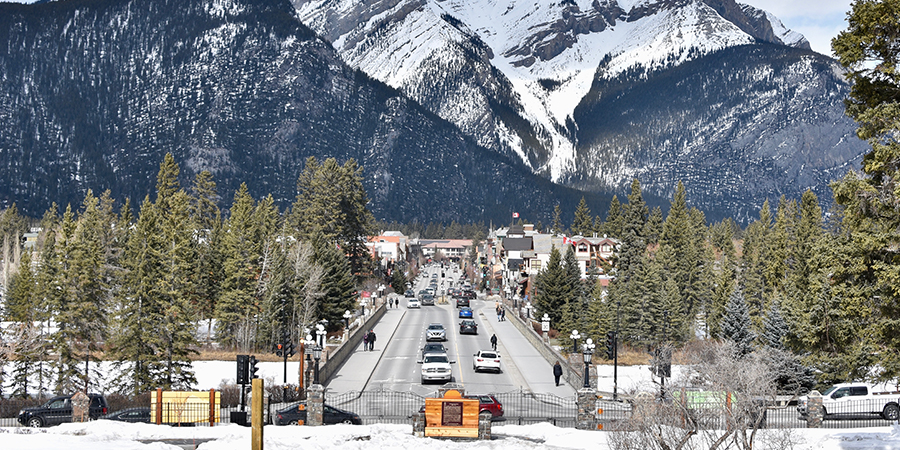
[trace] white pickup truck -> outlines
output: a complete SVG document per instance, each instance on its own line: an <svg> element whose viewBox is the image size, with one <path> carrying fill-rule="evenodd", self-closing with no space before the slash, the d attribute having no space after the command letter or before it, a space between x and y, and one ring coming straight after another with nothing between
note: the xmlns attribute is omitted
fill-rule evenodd
<svg viewBox="0 0 900 450"><path fill-rule="evenodd" d="M900 416L900 392L896 391L889 392L864 383L843 383L832 386L822 394L825 418L861 418L872 415L881 415L885 420L897 421ZM799 401L797 409L801 416L805 417L807 413L808 396L802 396Z"/></svg>

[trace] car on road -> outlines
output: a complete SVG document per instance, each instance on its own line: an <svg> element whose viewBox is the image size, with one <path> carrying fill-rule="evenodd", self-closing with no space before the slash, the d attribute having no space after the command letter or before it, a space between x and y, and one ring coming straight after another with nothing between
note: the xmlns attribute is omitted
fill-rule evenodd
<svg viewBox="0 0 900 450"><path fill-rule="evenodd" d="M437 381L448 382L452 381L451 361L446 353L426 353L423 358L421 372L421 384L432 381Z"/></svg>
<svg viewBox="0 0 900 450"><path fill-rule="evenodd" d="M72 395L55 396L41 406L25 408L20 411L17 417L18 422L24 425L36 428L61 424L71 422L72 418L73 410L71 402ZM100 419L108 414L108 403L103 395L91 393L87 394L90 401L88 411L88 417L92 420Z"/></svg>
<svg viewBox="0 0 900 450"><path fill-rule="evenodd" d="M431 323L426 330L426 341L446 341L446 331L443 325L439 323Z"/></svg>
<svg viewBox="0 0 900 450"><path fill-rule="evenodd" d="M501 361L500 354L495 351L482 350L475 354L473 360L473 369L475 372L486 371L495 371L500 374L501 370Z"/></svg>
<svg viewBox="0 0 900 450"><path fill-rule="evenodd" d="M459 308L470 307L470 299L465 297L460 296L462 295L460 292L460 294L456 296L456 307Z"/></svg>
<svg viewBox="0 0 900 450"><path fill-rule="evenodd" d="M459 310L458 317L461 318L469 318L469 319L473 318L473 312L471 308L467 307L464 307Z"/></svg>
<svg viewBox="0 0 900 450"><path fill-rule="evenodd" d="M412 290L414 289L407 289L404 294L404 297L410 298L411 297L415 297L415 292Z"/></svg>
<svg viewBox="0 0 900 450"><path fill-rule="evenodd" d="M420 308L421 305L419 300L417 298L413 297L411 298L407 298L407 308Z"/></svg>
<svg viewBox="0 0 900 450"><path fill-rule="evenodd" d="M478 335L477 327L477 323L473 320L462 320L459 325L459 334L471 334Z"/></svg>
<svg viewBox="0 0 900 450"><path fill-rule="evenodd" d="M287 408L277 411L273 418L273 425L301 425L306 423L306 402L301 402ZM323 407L323 424L343 424L362 425L361 418L355 413L347 411L324 404Z"/></svg>
<svg viewBox="0 0 900 450"><path fill-rule="evenodd" d="M151 407L135 407L121 410L111 413L104 417L104 419L132 423L151 423Z"/></svg>
<svg viewBox="0 0 900 450"><path fill-rule="evenodd" d="M434 300L434 296L430 294L424 294L421 299L420 304L424 306L434 306L435 302Z"/></svg>
<svg viewBox="0 0 900 450"><path fill-rule="evenodd" d="M428 353L447 353L447 350L442 343L427 343L422 349L420 361L424 359L424 355Z"/></svg>

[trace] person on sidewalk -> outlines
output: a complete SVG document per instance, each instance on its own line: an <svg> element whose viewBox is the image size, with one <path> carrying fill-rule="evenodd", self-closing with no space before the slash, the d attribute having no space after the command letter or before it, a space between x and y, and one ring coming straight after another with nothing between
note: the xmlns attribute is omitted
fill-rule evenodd
<svg viewBox="0 0 900 450"><path fill-rule="evenodd" d="M376 336L373 330L369 330L368 336L369 350L374 351L374 345L376 338Z"/></svg>
<svg viewBox="0 0 900 450"><path fill-rule="evenodd" d="M499 321L505 321L505 308L502 308L501 311L501 320Z"/></svg>
<svg viewBox="0 0 900 450"><path fill-rule="evenodd" d="M553 372L555 379L555 383L557 387L558 387L560 383L560 379L563 373L563 371L561 365L559 361L557 361L554 366L553 368Z"/></svg>
<svg viewBox="0 0 900 450"><path fill-rule="evenodd" d="M492 348L495 352L497 349L497 342L498 342L497 338L495 334L492 334L491 339L490 337L490 342L492 346Z"/></svg>
<svg viewBox="0 0 900 450"><path fill-rule="evenodd" d="M369 348L368 341L369 335L367 332L364 336L363 340L364 346L364 351L368 351L368 346Z"/></svg>

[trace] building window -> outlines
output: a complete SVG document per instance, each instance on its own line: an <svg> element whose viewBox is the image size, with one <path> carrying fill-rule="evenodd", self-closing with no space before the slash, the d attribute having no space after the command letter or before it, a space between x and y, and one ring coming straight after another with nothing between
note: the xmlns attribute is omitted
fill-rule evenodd
<svg viewBox="0 0 900 450"><path fill-rule="evenodd" d="M539 270L541 269L541 265L542 261L540 260L531 260L530 263L532 269Z"/></svg>
<svg viewBox="0 0 900 450"><path fill-rule="evenodd" d="M608 244L604 244L602 247L602 251L605 252L610 252L610 246Z"/></svg>
<svg viewBox="0 0 900 450"><path fill-rule="evenodd" d="M578 252L586 252L587 250L587 245L583 243L578 245Z"/></svg>

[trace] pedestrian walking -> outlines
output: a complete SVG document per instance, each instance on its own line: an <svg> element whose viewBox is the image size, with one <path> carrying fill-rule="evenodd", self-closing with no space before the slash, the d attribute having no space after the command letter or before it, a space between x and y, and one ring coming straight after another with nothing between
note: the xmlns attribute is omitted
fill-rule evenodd
<svg viewBox="0 0 900 450"><path fill-rule="evenodd" d="M492 348L495 352L497 349L497 344L498 340L495 334L492 334L491 339L490 337L490 342L492 346Z"/></svg>
<svg viewBox="0 0 900 450"><path fill-rule="evenodd" d="M374 344L376 340L376 336L373 330L369 330L368 336L369 350L370 350L374 351Z"/></svg>
<svg viewBox="0 0 900 450"><path fill-rule="evenodd" d="M562 377L563 371L561 365L559 361L557 361L554 366L553 368L553 372L555 380L555 383L557 387L559 386L561 375Z"/></svg>
<svg viewBox="0 0 900 450"><path fill-rule="evenodd" d="M505 308L501 310L501 321L505 321Z"/></svg>
<svg viewBox="0 0 900 450"><path fill-rule="evenodd" d="M369 335L367 332L364 336L363 340L364 346L364 351L368 351L368 339Z"/></svg>
<svg viewBox="0 0 900 450"><path fill-rule="evenodd" d="M497 316L498 322L501 320L501 309L499 305L498 305L496 309Z"/></svg>

